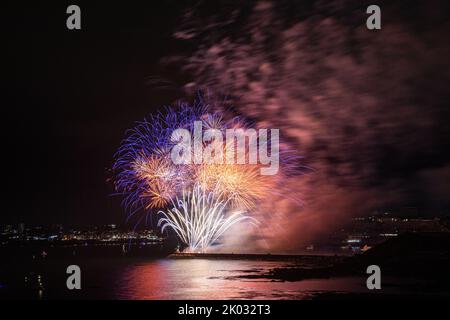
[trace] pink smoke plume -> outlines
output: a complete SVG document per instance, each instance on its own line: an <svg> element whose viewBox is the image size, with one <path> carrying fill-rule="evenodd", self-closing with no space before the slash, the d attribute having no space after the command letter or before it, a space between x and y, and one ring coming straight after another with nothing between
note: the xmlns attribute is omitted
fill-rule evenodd
<svg viewBox="0 0 450 320"><path fill-rule="evenodd" d="M226 13L204 17L198 9L186 12L185 23L174 35L182 41L194 44L198 49L186 56L173 57L170 62L176 61L184 66L183 70L195 80L185 84L186 92L202 87L229 94L239 112L256 120L261 126L280 128L280 134L293 142L304 157L303 165L313 168L313 173L287 180L301 195L304 205L299 205L283 199L275 199L261 209L265 214L260 228L231 233L223 248L230 251L237 244L247 240L249 250L284 252L300 251L305 245L337 228L352 216L366 214L385 205L408 203L413 195L409 182L413 181L421 193L417 178L426 167L421 165L409 166L410 159L433 157L443 146L448 145L448 130L436 132L448 116L448 109L442 102L442 97L448 95L449 65L450 47L446 38L450 29L448 21L434 24L428 23L418 32L407 21L395 15L400 9L387 3L383 8L383 29L379 32L371 32L365 28L365 7L354 1L316 2L310 7L296 7L297 12L292 13L292 7L283 2L262 1L240 8L228 8ZM432 4L423 4L423 11L433 17L435 13ZM236 234L243 234L244 238L236 238Z"/></svg>

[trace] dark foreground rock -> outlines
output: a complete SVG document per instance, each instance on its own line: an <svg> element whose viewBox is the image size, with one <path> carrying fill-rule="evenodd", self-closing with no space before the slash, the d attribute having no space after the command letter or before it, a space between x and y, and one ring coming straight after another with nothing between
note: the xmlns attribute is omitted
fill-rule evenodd
<svg viewBox="0 0 450 320"><path fill-rule="evenodd" d="M374 264L380 267L384 276L420 279L428 281L429 286L445 290L450 287L450 233L407 233L395 238L387 241L374 248L369 250L363 254L347 258L342 261L328 267L314 268L300 268L296 267L288 268L276 268L264 276L273 280L292 281L297 281L305 279L319 278L326 278L350 276L359 276L366 275L366 270L368 266Z"/></svg>

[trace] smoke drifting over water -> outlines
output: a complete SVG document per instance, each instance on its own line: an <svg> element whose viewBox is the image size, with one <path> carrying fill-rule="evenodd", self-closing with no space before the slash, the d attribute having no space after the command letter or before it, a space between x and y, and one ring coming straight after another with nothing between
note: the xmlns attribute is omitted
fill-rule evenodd
<svg viewBox="0 0 450 320"><path fill-rule="evenodd" d="M236 238L236 234L245 234L258 246L247 250L299 251L307 243L338 227L344 218L369 213L373 210L390 207L417 206L423 214L447 213L450 198L443 190L449 190L450 163L448 153L450 146L449 114L450 46L448 42L450 23L443 15L445 2L434 1L402 7L382 2L382 31L368 31L365 26L367 5L358 1L312 2L306 5L295 2L259 2L239 7L229 6L218 16L203 15L201 5L185 14L185 22L174 35L182 41L195 45L197 49L188 56L174 58L195 81L184 85L187 92L202 87L230 95L238 112L255 120L260 126L280 128L280 135L294 142L304 157L304 165L314 169L312 173L286 181L302 194L303 206L285 200L273 199L262 205L264 224L259 229L228 233L232 238L225 242L226 251L246 239Z"/></svg>

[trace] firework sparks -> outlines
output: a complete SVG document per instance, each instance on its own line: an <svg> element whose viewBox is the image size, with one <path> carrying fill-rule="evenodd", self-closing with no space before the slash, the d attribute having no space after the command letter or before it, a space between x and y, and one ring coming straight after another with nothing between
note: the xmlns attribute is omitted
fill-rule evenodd
<svg viewBox="0 0 450 320"><path fill-rule="evenodd" d="M259 174L259 167L255 165L246 165L208 164L200 167L197 171L197 179L200 185L203 189L219 193L225 198L229 199L230 203L233 207L251 209L256 205L256 201L259 200L270 191L271 179Z"/></svg>
<svg viewBox="0 0 450 320"><path fill-rule="evenodd" d="M208 111L208 105L202 99L191 106L181 103L176 110L169 108L165 112L151 116L150 120L141 122L128 134L116 154L116 160L113 168L116 176L115 183L116 190L124 195L124 207L133 214L141 209L156 212L162 215L158 223L162 230L172 229L183 242L193 250L199 249L203 250L218 241L221 235L234 224L246 220L255 223L255 219L249 216L258 203L264 200L269 195L283 193L282 179L283 173L269 176L260 174L261 164L234 164L224 163L176 164L172 161L170 150L176 144L173 133L178 129L185 129L189 132L195 131L195 123L201 122L202 129L215 129L224 134L228 129L249 129L246 120L235 116L227 120L223 112ZM281 150L279 155L284 155L280 160L283 171L290 173L296 170L294 165L296 158L285 150ZM237 143L227 141L224 145L219 141L202 142L203 146L215 144L213 150L219 150L223 157L230 150L236 151ZM247 160L250 155L248 146L243 154Z"/></svg>
<svg viewBox="0 0 450 320"><path fill-rule="evenodd" d="M227 201L213 192L208 192L196 185L192 192L183 192L182 197L172 201L173 208L159 212L164 217L159 220L158 224L162 229L169 228L175 231L181 240L188 245L190 250L195 250L199 249L203 250L218 240L218 239L225 231L238 222L245 220L250 220L256 223L256 220L246 215L244 211L238 210L227 212Z"/></svg>

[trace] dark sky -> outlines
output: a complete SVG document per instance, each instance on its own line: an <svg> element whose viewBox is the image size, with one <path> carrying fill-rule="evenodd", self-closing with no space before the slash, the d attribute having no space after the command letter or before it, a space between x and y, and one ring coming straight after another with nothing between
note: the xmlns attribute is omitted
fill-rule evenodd
<svg viewBox="0 0 450 320"><path fill-rule="evenodd" d="M125 216L118 197L112 197L112 184L107 181L114 153L128 128L162 105L171 103L182 96L183 85L190 80L189 72L181 72L184 61L171 65L161 63L161 59L172 56L187 57L197 50L195 41L182 42L172 36L181 22L181 16L190 5L180 5L175 1L163 1L161 5L149 0L144 4L116 3L105 1L94 4L79 2L82 12L82 30L70 31L66 29L66 7L73 2L54 4L17 4L8 9L9 20L6 50L13 70L4 110L8 115L4 137L7 183L7 200L12 206L0 216L0 223L50 223L77 224L122 223ZM428 168L444 168L449 165L448 127L442 127L448 122L441 117L438 126L432 126L436 133L429 136L432 151L422 153L410 152L405 159L402 149L388 143L377 148L377 154L373 156L377 169L366 178L365 184L375 183L386 176L402 186L412 182L405 205L432 207L434 187L440 195L448 185L434 186L433 178L426 180ZM414 173L421 171L432 192L426 193L422 184L414 192ZM221 20L227 18L215 5L201 5L202 17L210 17L209 12L217 14ZM436 79L430 71L428 83L424 75L420 88L432 88ZM334 154L330 154L324 171L347 159L336 159ZM239 35L240 26L246 21L241 21L225 30ZM204 32L210 40L222 35L205 28ZM448 202L438 204L439 213L448 212ZM418 27L415 16L407 17L413 27ZM447 90L445 97L437 102L442 105L449 102ZM354 136L349 125L347 135ZM323 149L323 144L313 148Z"/></svg>
<svg viewBox="0 0 450 320"><path fill-rule="evenodd" d="M82 11L82 31L69 31L66 27L66 6L72 3L22 5L10 8L11 44L6 48L14 68L10 105L7 110L11 115L7 133L8 166L6 170L15 172L7 188L12 191L13 209L1 214L0 222L57 223L102 223L123 221L124 214L120 204L120 199L109 196L113 191L107 181L114 153L124 135L125 130L131 127L134 121L142 119L160 105L170 103L179 97L176 83L179 79L176 70L160 67L159 61L161 57L181 50L172 39L171 34L181 9L168 0L161 6L120 4L107 1L95 5L79 3ZM171 81L170 86L160 84L164 81Z"/></svg>

